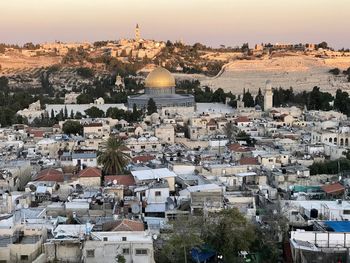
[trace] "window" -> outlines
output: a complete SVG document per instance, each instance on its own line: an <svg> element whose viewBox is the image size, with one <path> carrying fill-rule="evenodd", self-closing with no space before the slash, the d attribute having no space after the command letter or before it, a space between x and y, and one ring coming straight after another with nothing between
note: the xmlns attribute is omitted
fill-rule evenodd
<svg viewBox="0 0 350 263"><path fill-rule="evenodd" d="M161 196L161 191L155 191L155 196Z"/></svg>
<svg viewBox="0 0 350 263"><path fill-rule="evenodd" d="M141 146L141 149L145 149L145 146Z"/></svg>
<svg viewBox="0 0 350 263"><path fill-rule="evenodd" d="M157 146L156 145L152 145L152 148L155 149L156 149Z"/></svg>
<svg viewBox="0 0 350 263"><path fill-rule="evenodd" d="M108 241L108 237L103 237L103 241Z"/></svg>
<svg viewBox="0 0 350 263"><path fill-rule="evenodd" d="M130 253L129 248L123 248L122 253L124 255L129 255Z"/></svg>
<svg viewBox="0 0 350 263"><path fill-rule="evenodd" d="M148 253L147 249L136 249L135 251L135 255L147 255Z"/></svg>
<svg viewBox="0 0 350 263"><path fill-rule="evenodd" d="M350 210L343 210L343 214L349 215L350 214Z"/></svg>
<svg viewBox="0 0 350 263"><path fill-rule="evenodd" d="M95 250L87 250L86 253L87 257L94 257L94 254Z"/></svg>
<svg viewBox="0 0 350 263"><path fill-rule="evenodd" d="M122 237L122 241L127 241L127 237Z"/></svg>
<svg viewBox="0 0 350 263"><path fill-rule="evenodd" d="M21 255L20 259L21 257L21 260L29 260L29 256L27 255Z"/></svg>

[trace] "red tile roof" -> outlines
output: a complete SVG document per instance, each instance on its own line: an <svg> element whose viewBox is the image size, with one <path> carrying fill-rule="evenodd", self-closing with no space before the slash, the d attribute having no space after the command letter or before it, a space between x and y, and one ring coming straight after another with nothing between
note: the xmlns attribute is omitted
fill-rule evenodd
<svg viewBox="0 0 350 263"><path fill-rule="evenodd" d="M244 116L241 116L239 117L234 121L239 122L250 122L250 119L248 117Z"/></svg>
<svg viewBox="0 0 350 263"><path fill-rule="evenodd" d="M47 169L43 169L45 170L40 171L35 179L35 181L51 181L60 182L64 182L64 177L63 172L55 169L49 168Z"/></svg>
<svg viewBox="0 0 350 263"><path fill-rule="evenodd" d="M242 146L238 143L234 143L236 144L232 144L228 146L229 150L235 152L248 152L251 150L247 147Z"/></svg>
<svg viewBox="0 0 350 263"><path fill-rule="evenodd" d="M328 194L335 194L343 192L345 190L344 186L339 183L337 183L333 184L325 185L321 187L323 191L327 193Z"/></svg>
<svg viewBox="0 0 350 263"><path fill-rule="evenodd" d="M78 173L78 177L101 177L102 174L100 169L93 167L89 167L82 170Z"/></svg>
<svg viewBox="0 0 350 263"><path fill-rule="evenodd" d="M240 165L259 165L259 163L257 159L258 158L250 157L244 157L239 160Z"/></svg>
<svg viewBox="0 0 350 263"><path fill-rule="evenodd" d="M113 227L112 231L144 231L144 226L143 222L139 221L132 220L128 219L124 219L122 220L116 221L115 225L114 223L114 229Z"/></svg>
<svg viewBox="0 0 350 263"><path fill-rule="evenodd" d="M40 130L32 130L28 133L31 133L29 134L35 138L43 138L45 133L44 131Z"/></svg>
<svg viewBox="0 0 350 263"><path fill-rule="evenodd" d="M115 175L111 176L105 176L105 181L106 183L113 182L115 180L117 181L117 185L119 185L130 186L135 185L135 181L133 176L131 175Z"/></svg>

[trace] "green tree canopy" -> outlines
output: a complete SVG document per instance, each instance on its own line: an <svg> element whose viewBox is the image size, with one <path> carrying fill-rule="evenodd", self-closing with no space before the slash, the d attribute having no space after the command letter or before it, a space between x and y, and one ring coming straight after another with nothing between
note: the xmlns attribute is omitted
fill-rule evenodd
<svg viewBox="0 0 350 263"><path fill-rule="evenodd" d="M258 93L255 99L255 105L259 105L263 110L264 104L264 95L263 97L262 92L260 88L259 87Z"/></svg>
<svg viewBox="0 0 350 263"><path fill-rule="evenodd" d="M204 240L219 253L223 255L224 262L236 262L238 255L239 251L249 251L251 245L255 239L255 231L254 226L248 223L246 219L235 207L231 209L226 209L219 212L210 214L208 219L205 224L204 229Z"/></svg>
<svg viewBox="0 0 350 263"><path fill-rule="evenodd" d="M94 106L92 106L92 107L86 110L85 109L85 114L91 118L100 118L104 117L104 111Z"/></svg>
<svg viewBox="0 0 350 263"><path fill-rule="evenodd" d="M78 121L74 121L68 120L70 121L66 121L63 125L63 127L62 129L64 133L69 135L72 134L78 134L82 135L83 133L83 126Z"/></svg>
<svg viewBox="0 0 350 263"><path fill-rule="evenodd" d="M197 218L193 216L178 216L172 223L172 232L169 237L165 245L162 249L161 254L162 260L158 260L160 261L177 263L192 262L186 259L190 257L190 250L205 243L201 237L201 228L203 224L201 218Z"/></svg>
<svg viewBox="0 0 350 263"><path fill-rule="evenodd" d="M80 94L77 98L77 104L88 104L93 103L93 98L90 94L84 93L82 94Z"/></svg>
<svg viewBox="0 0 350 263"><path fill-rule="evenodd" d="M77 70L77 74L82 77L85 78L90 78L94 76L94 72L91 68L83 67L79 67Z"/></svg>
<svg viewBox="0 0 350 263"><path fill-rule="evenodd" d="M98 153L98 159L97 159L99 164L103 165L103 169L107 174L114 175L123 173L125 166L129 163L130 156L124 152L123 153L125 146L124 141L117 137L110 136L107 141L103 143L101 149Z"/></svg>
<svg viewBox="0 0 350 263"><path fill-rule="evenodd" d="M250 92L249 93L249 89L247 92L244 92L242 101L244 102L244 107L254 107L255 103L254 104L254 100Z"/></svg>
<svg viewBox="0 0 350 263"><path fill-rule="evenodd" d="M151 97L148 102L147 109L147 114L150 115L156 112L157 112L157 107L155 102Z"/></svg>

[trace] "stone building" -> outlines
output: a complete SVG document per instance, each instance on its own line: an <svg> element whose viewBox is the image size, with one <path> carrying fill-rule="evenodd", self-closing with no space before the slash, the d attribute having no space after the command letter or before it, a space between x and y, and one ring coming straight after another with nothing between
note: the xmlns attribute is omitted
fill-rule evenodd
<svg viewBox="0 0 350 263"><path fill-rule="evenodd" d="M145 93L141 95L128 96L128 107L131 109L135 103L138 109L147 109L148 101L152 98L155 102L158 109L165 107L193 107L195 103L193 95L185 94L180 95L175 93L175 79L169 71L163 68L159 67L150 72L145 81Z"/></svg>
<svg viewBox="0 0 350 263"><path fill-rule="evenodd" d="M269 80L266 83L264 98L264 111L269 111L273 106L273 93L271 83Z"/></svg>

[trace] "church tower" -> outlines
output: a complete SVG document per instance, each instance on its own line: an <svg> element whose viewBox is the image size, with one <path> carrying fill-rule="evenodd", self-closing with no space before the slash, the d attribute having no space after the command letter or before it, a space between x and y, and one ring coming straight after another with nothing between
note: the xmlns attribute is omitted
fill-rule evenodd
<svg viewBox="0 0 350 263"><path fill-rule="evenodd" d="M273 106L273 94L272 90L271 81L269 80L265 82L267 83L266 84L264 98L264 111L269 111Z"/></svg>
<svg viewBox="0 0 350 263"><path fill-rule="evenodd" d="M139 25L137 23L135 30L135 40L138 42L140 40L141 36Z"/></svg>

